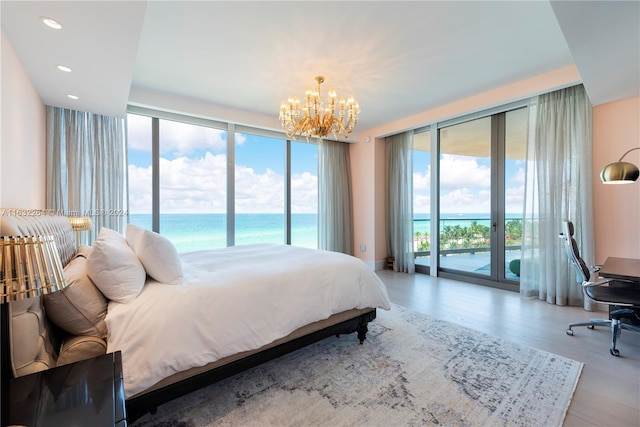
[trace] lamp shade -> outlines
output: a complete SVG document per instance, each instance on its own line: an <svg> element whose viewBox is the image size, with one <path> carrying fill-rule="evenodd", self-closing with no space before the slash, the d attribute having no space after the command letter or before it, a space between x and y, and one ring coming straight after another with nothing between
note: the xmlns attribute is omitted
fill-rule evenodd
<svg viewBox="0 0 640 427"><path fill-rule="evenodd" d="M626 155L635 150L640 150L640 147L636 147L630 149L623 154L617 162L609 164L602 169L600 173L600 179L602 183L609 184L629 184L635 182L638 178L640 174L638 167L631 163L622 161Z"/></svg>
<svg viewBox="0 0 640 427"><path fill-rule="evenodd" d="M0 303L3 304L7 302L36 297L58 291L67 286L61 262L55 241L53 236L1 236L0 241Z"/></svg>
<svg viewBox="0 0 640 427"><path fill-rule="evenodd" d="M609 184L629 184L635 182L638 178L640 174L638 167L631 163L619 161L608 165L603 168L600 173L600 179L602 183Z"/></svg>
<svg viewBox="0 0 640 427"><path fill-rule="evenodd" d="M67 217L74 231L84 231L93 229L93 224L91 218L87 217Z"/></svg>

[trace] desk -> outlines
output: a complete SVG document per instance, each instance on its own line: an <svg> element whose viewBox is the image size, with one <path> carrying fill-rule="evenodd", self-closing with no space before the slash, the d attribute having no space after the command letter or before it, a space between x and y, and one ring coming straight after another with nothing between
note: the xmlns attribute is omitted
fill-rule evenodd
<svg viewBox="0 0 640 427"><path fill-rule="evenodd" d="M609 257L607 259L598 273L600 277L617 280L622 280L627 282L616 285L612 283L611 286L640 286L640 259ZM617 307L610 305L609 308L609 313ZM638 322L632 322L630 323L636 325Z"/></svg>
<svg viewBox="0 0 640 427"><path fill-rule="evenodd" d="M599 275L604 278L622 280L626 280L636 282L640 285L640 259L609 257L605 262L599 272Z"/></svg>

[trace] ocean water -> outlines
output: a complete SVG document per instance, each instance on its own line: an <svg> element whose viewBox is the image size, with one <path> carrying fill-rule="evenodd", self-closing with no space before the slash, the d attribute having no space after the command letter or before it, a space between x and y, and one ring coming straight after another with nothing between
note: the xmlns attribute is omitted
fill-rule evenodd
<svg viewBox="0 0 640 427"><path fill-rule="evenodd" d="M227 247L226 229L227 225L225 214L160 214L160 233L171 240L178 252ZM235 214L235 244L270 243L285 243L284 214ZM292 214L291 235L292 244L298 246L317 248L317 214ZM440 221L441 228L447 225L467 227L474 221L486 226L490 226L490 219L488 214L442 214ZM414 232L428 233L430 229L430 223L429 214L416 214L414 220ZM151 230L152 226L152 214L131 214L129 221L133 224ZM518 215L507 215L508 218L518 219Z"/></svg>
<svg viewBox="0 0 640 427"><path fill-rule="evenodd" d="M215 248L222 248L227 246L227 223L225 214L160 214L160 233L172 241L178 252L182 252ZM235 244L270 243L285 243L284 214L235 214ZM292 214L291 223L291 244L299 246L317 248L317 214ZM140 227L152 230L152 214L130 214L129 222Z"/></svg>

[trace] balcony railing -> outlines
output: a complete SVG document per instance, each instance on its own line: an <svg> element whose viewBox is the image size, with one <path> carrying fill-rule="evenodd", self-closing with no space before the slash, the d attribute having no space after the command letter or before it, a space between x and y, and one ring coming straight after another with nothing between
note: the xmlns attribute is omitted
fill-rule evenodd
<svg viewBox="0 0 640 427"><path fill-rule="evenodd" d="M441 241L439 253L443 256L458 254L470 254L481 253L490 251L491 220L487 218L463 218L459 219L445 218L439 220L440 226L441 239L449 239L445 242ZM431 254L431 250L419 250L424 242L430 242L430 237L428 233L430 219L422 219L414 218L414 230L419 230L414 235L414 252L416 257L425 257ZM506 246L504 251L519 251L521 247L520 240L522 233L522 220L518 218L506 218L507 224L511 224L511 232L515 235L509 240L513 243Z"/></svg>
<svg viewBox="0 0 640 427"><path fill-rule="evenodd" d="M492 249L489 247L471 247L467 248L458 248L454 249L440 250L439 252L441 256L445 256L455 254L468 254L473 255L479 253L489 252ZM415 251L414 253L415 257L421 257L430 256L431 251ZM519 245L515 245L511 246L505 246L505 251L519 251L522 247Z"/></svg>

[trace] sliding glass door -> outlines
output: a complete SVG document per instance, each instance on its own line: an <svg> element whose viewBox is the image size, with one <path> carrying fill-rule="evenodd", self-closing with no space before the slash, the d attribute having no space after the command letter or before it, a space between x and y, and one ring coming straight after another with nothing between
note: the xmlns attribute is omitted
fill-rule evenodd
<svg viewBox="0 0 640 427"><path fill-rule="evenodd" d="M431 130L426 130L421 132L415 131L413 138L413 209L414 213L413 218L414 244L415 262L418 269L428 273L431 262L431 159Z"/></svg>
<svg viewBox="0 0 640 427"><path fill-rule="evenodd" d="M491 276L491 259L492 225L494 221L492 217L491 195L492 183L492 144L491 137L492 123L491 116L440 129L440 178L439 263L440 269L474 274L484 276Z"/></svg>
<svg viewBox="0 0 640 427"><path fill-rule="evenodd" d="M520 273L520 260L522 240L522 229L524 213L524 196L526 149L526 140L528 113L526 107L510 111L505 114L505 140L504 163L504 197L503 202L504 216L503 221L505 262L504 267L504 277L508 280L519 281Z"/></svg>
<svg viewBox="0 0 640 427"><path fill-rule="evenodd" d="M438 270L440 276L475 281L479 283L511 289L517 288L519 280L519 262L521 242L524 186L524 159L526 144L527 108L520 108L509 111L441 126L438 130L439 159L438 170L438 217L439 243Z"/></svg>

